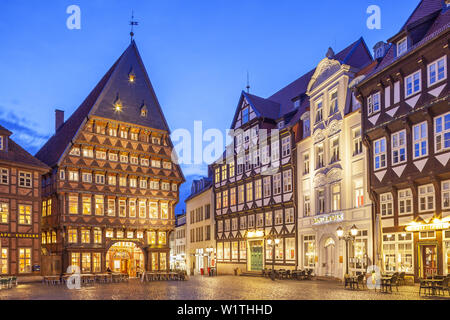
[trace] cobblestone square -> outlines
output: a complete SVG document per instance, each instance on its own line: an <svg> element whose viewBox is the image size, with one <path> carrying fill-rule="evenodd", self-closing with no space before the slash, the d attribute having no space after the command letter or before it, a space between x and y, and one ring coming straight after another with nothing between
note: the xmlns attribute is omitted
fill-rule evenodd
<svg viewBox="0 0 450 320"><path fill-rule="evenodd" d="M0 291L0 300L133 300L264 300L431 300L436 299L450 301L450 296L431 297L425 296L419 296L419 286L401 286L398 293L395 289L393 293L388 294L366 290L356 291L345 289L340 282L314 280L310 281L280 280L272 281L266 278L252 277L221 276L217 277L204 277L196 276L187 281L176 281L143 283L134 278L127 283L97 284L90 286L84 286L79 290L69 290L65 285L55 286L48 286L40 283L26 284L21 284L16 288Z"/></svg>

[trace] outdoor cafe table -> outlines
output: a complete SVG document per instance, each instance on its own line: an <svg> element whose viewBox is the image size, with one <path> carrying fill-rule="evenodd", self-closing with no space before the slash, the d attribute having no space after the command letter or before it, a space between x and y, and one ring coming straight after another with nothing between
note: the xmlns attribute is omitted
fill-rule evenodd
<svg viewBox="0 0 450 320"><path fill-rule="evenodd" d="M387 286L392 279L392 276L387 276L385 275L380 278L381 282L381 291L386 293L388 292L387 290L388 286Z"/></svg>

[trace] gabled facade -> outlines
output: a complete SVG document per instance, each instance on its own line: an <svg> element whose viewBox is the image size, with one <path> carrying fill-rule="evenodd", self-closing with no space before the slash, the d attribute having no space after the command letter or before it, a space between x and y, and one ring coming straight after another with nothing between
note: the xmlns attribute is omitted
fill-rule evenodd
<svg viewBox="0 0 450 320"><path fill-rule="evenodd" d="M186 269L188 273L192 275L201 274L203 269L203 274L207 274L209 268L216 268L216 263L215 254L216 244L214 234L215 221L212 210L213 199L212 186L212 181L211 177L205 177L198 180L194 180L192 184L190 196L185 200L186 204Z"/></svg>
<svg viewBox="0 0 450 320"><path fill-rule="evenodd" d="M360 105L351 91L350 87L356 78L376 65L362 38L336 55L330 47L326 56L318 65L308 85L307 93L310 103L309 111L301 117L302 126L309 127L297 143L298 210L299 248L299 268L304 269L312 269L315 275L336 278L344 278L349 260L348 272L353 274L365 272L368 266L372 264L372 233L371 204L367 197L366 158L367 154L362 142ZM354 224L358 229L358 235L346 251L346 242L339 239L336 232L339 226L347 233Z"/></svg>
<svg viewBox="0 0 450 320"><path fill-rule="evenodd" d="M313 72L309 72L267 99L242 91L231 127L234 131L232 145L228 146L224 161L217 161L212 167L214 174L214 210L216 222L217 262L219 274L231 274L237 268L242 272L260 272L265 268L271 268L273 264L278 268L295 269L297 262L297 223L295 163L294 140L298 133L296 124L305 110L308 100L305 94L307 84ZM279 243L274 249L268 245L268 238L278 239Z"/></svg>
<svg viewBox="0 0 450 320"><path fill-rule="evenodd" d="M175 240L175 244L173 250L173 259L174 269L179 270L186 270L186 213L176 216Z"/></svg>
<svg viewBox="0 0 450 320"><path fill-rule="evenodd" d="M23 277L35 275L40 275L41 257L40 235L41 191L41 176L48 172L50 168L27 152L11 139L11 132L0 125L0 276L13 276Z"/></svg>
<svg viewBox="0 0 450 320"><path fill-rule="evenodd" d="M375 70L358 85L358 98L362 103L364 141L369 151L369 194L374 204L373 216L374 224L381 229L376 239L376 254L380 259L379 263L387 272L404 272L419 278L434 274L450 274L450 128L450 115L448 81L450 18L449 1L433 0L422 0L397 35L388 40L390 46L386 55Z"/></svg>
<svg viewBox="0 0 450 320"><path fill-rule="evenodd" d="M42 188L42 237L44 274L58 274L66 272L68 266L79 266L82 273L93 273L104 272L108 269L134 276L141 270L167 270L169 266L169 235L175 228L174 208L179 198L178 187L184 180L181 170L171 159L172 148L169 129L134 41L130 45L98 84L88 97L67 121L63 122L61 111L57 111L56 132L35 156L52 168L51 173L45 176Z"/></svg>

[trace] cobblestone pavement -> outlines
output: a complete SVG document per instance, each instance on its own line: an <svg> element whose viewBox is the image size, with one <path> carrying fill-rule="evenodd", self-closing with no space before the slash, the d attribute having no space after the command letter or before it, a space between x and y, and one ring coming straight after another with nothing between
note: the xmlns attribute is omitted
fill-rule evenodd
<svg viewBox="0 0 450 320"><path fill-rule="evenodd" d="M234 276L204 277L196 276L187 281L182 282L176 281L143 283L133 278L129 283L107 284L98 284L78 290L70 290L65 286L48 286L39 283L27 284L22 284L15 288L7 290L0 290L0 300L9 299L14 300L73 300L156 300L282 300L416 300L421 299L426 300L435 299L450 300L449 296L443 297L419 297L419 286L401 286L398 293L394 288L393 294L385 294L369 290L355 291L344 289L342 284L338 282L311 280L313 281L278 280L273 283L270 279L253 277L238 277Z"/></svg>

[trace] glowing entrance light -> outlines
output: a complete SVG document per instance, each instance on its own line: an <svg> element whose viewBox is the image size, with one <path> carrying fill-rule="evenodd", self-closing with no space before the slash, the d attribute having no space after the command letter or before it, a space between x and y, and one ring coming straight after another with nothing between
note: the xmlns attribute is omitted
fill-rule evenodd
<svg viewBox="0 0 450 320"><path fill-rule="evenodd" d="M262 237L264 236L264 232L260 230L256 230L258 231L249 231L247 234L247 238L255 238Z"/></svg>

